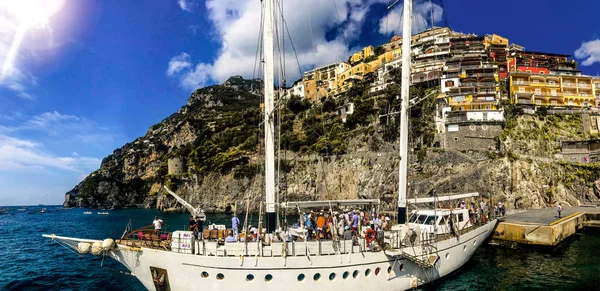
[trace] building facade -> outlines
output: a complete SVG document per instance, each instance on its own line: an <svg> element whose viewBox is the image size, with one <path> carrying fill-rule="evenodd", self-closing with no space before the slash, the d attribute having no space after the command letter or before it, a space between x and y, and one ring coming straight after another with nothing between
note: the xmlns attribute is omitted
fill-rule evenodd
<svg viewBox="0 0 600 291"><path fill-rule="evenodd" d="M598 106L595 94L595 82L593 78L588 76L549 75L543 74L534 74L515 72L510 74L509 78L511 103L515 104L535 106L546 106L562 108L589 108Z"/></svg>

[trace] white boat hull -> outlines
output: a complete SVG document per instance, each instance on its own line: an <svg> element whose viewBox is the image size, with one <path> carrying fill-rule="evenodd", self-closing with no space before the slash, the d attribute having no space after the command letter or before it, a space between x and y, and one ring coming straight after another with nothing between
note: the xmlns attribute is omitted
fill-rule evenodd
<svg viewBox="0 0 600 291"><path fill-rule="evenodd" d="M495 220L487 224L472 230L460 236L447 239L436 243L439 258L434 267L425 268L405 258L397 259L382 251L376 252L360 252L345 254L308 256L266 257L214 256L183 254L147 248L137 249L122 245L110 252L112 257L127 267L142 283L149 290L218 290L270 290L274 289L291 290L307 290L307 288L336 288L332 290L406 290L434 281L456 270L468 261L480 245L485 242L495 227ZM421 246L401 249L407 253L419 256L421 252ZM167 272L162 281L157 276L162 272ZM318 280L313 279L316 274L321 275ZM344 272L348 272L348 278L343 278ZM300 274L304 274L304 279L299 281ZM248 275L253 275L253 280L248 280ZM272 280L266 280L270 274ZM359 274L354 278L355 271ZM159 283L155 284L154 277Z"/></svg>

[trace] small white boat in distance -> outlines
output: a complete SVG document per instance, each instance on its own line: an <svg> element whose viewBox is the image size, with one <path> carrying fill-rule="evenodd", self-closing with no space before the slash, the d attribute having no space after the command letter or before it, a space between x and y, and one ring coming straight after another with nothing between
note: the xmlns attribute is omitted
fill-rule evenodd
<svg viewBox="0 0 600 291"><path fill-rule="evenodd" d="M86 211L82 213L85 215L89 215L93 213L90 211Z"/></svg>
<svg viewBox="0 0 600 291"><path fill-rule="evenodd" d="M98 215L107 215L110 213L106 212L97 212Z"/></svg>

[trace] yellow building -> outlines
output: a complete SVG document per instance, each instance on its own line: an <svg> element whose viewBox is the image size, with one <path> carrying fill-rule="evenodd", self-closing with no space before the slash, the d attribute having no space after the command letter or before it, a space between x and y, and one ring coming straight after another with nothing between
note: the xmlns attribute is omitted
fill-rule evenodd
<svg viewBox="0 0 600 291"><path fill-rule="evenodd" d="M372 67L367 63L360 63L355 65L341 73L337 75L337 86L335 94L343 93L350 89L355 83L363 79L364 75L373 71L373 67Z"/></svg>
<svg viewBox="0 0 600 291"><path fill-rule="evenodd" d="M510 94L511 103L516 104L522 104L544 106L569 107L593 107L597 106L592 77L586 76L569 76L528 74L526 73L516 72L510 74L509 78Z"/></svg>
<svg viewBox="0 0 600 291"><path fill-rule="evenodd" d="M369 57L374 55L374 50L373 46L367 46L360 51L352 55L351 59L350 60L351 63L355 63L363 60Z"/></svg>

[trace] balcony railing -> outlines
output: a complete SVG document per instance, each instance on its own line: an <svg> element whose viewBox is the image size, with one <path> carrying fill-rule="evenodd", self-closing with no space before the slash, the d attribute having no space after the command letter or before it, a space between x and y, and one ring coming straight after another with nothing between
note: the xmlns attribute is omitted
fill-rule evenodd
<svg viewBox="0 0 600 291"><path fill-rule="evenodd" d="M534 103L531 100L519 99L517 100L517 104L526 104L530 105Z"/></svg>
<svg viewBox="0 0 600 291"><path fill-rule="evenodd" d="M529 82L528 81L524 81L518 80L513 83L516 85L529 85Z"/></svg>
<svg viewBox="0 0 600 291"><path fill-rule="evenodd" d="M577 84L575 83L563 83L563 87L567 87L576 88L577 86Z"/></svg>
<svg viewBox="0 0 600 291"><path fill-rule="evenodd" d="M589 84L578 84L578 87L581 88L591 89L591 85Z"/></svg>
<svg viewBox="0 0 600 291"><path fill-rule="evenodd" d="M472 73L470 74L466 74L466 77L493 77L497 74L493 73Z"/></svg>

